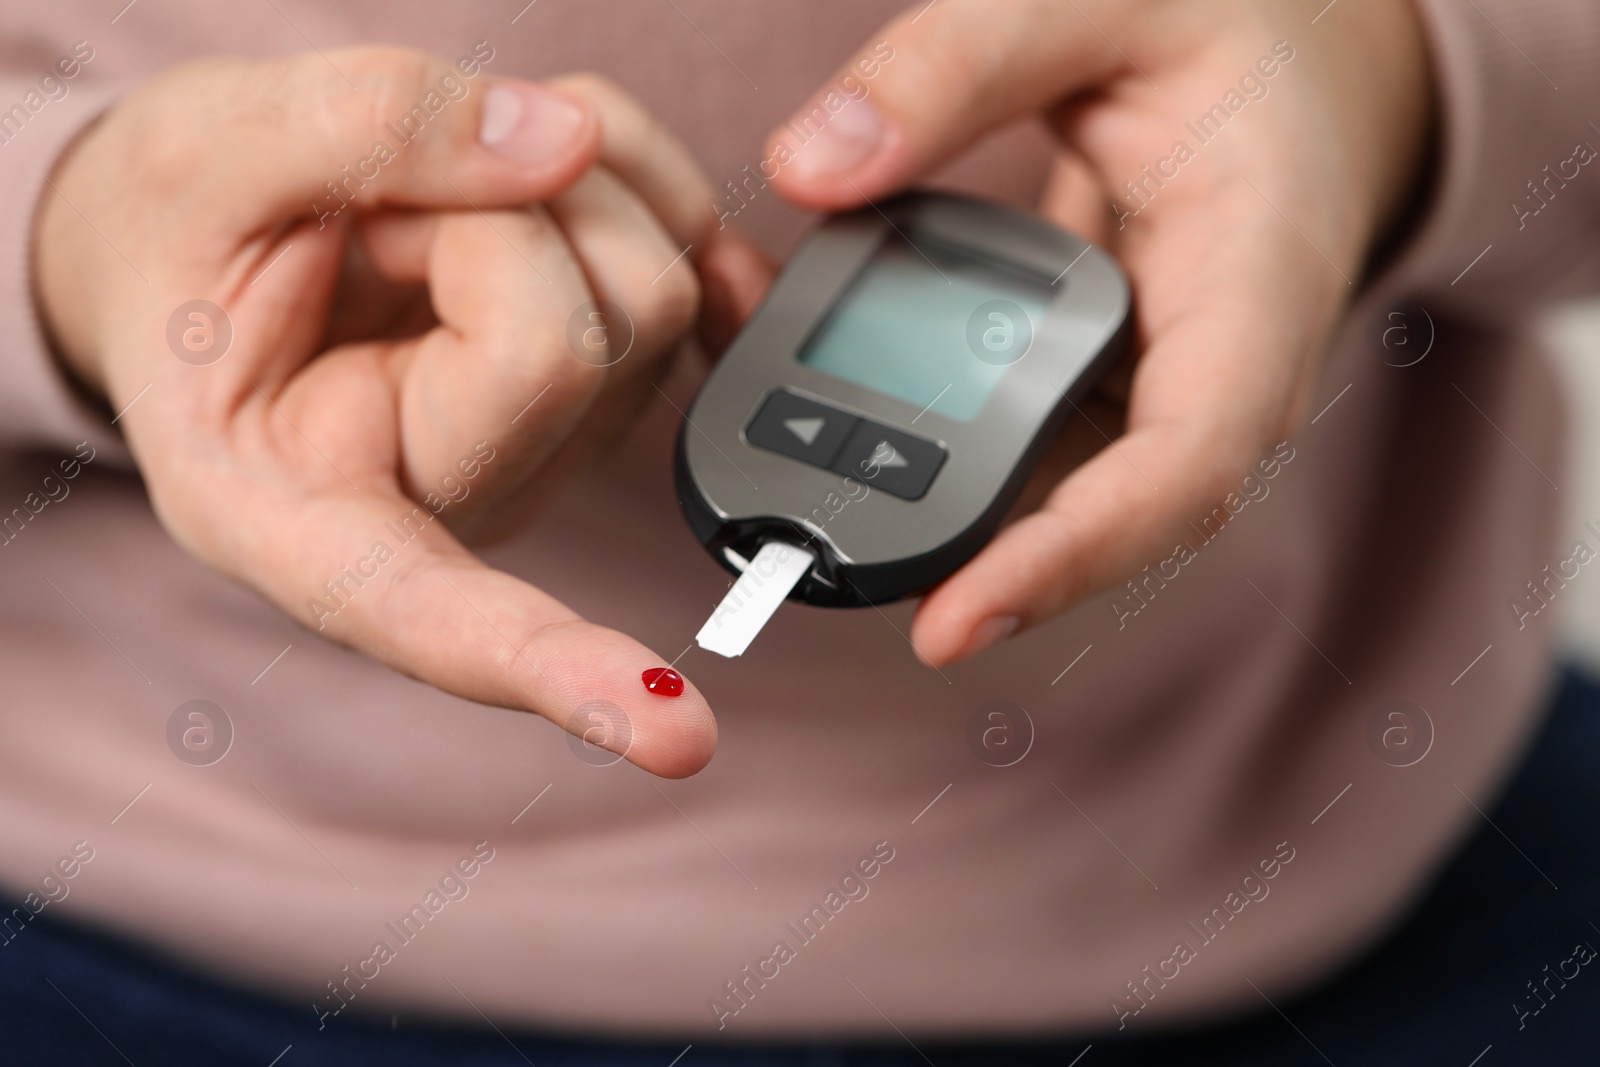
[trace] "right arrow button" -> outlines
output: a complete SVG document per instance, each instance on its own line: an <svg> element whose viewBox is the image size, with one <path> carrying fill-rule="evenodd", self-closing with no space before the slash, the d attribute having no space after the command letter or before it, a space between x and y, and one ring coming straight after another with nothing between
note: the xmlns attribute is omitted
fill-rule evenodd
<svg viewBox="0 0 1600 1067"><path fill-rule="evenodd" d="M945 450L938 444L894 428L863 420L846 440L833 464L833 471L854 478L869 486L909 500L919 499L925 494L946 457Z"/></svg>

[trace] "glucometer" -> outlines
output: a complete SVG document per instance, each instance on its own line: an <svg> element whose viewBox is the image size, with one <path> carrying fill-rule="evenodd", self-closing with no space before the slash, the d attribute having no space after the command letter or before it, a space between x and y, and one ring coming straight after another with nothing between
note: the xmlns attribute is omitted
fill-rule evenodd
<svg viewBox="0 0 1600 1067"><path fill-rule="evenodd" d="M877 206L830 217L804 241L705 382L681 425L674 460L679 503L695 535L719 563L741 577L700 635L701 646L737 656L784 597L824 606L870 606L922 592L954 572L992 537L1042 451L1127 343L1131 292L1120 269L1105 252L1035 216L965 197L915 192Z"/></svg>

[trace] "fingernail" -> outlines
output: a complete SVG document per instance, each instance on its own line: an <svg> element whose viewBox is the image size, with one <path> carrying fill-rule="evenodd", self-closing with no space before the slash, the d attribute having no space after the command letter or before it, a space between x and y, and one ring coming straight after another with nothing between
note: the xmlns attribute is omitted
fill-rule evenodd
<svg viewBox="0 0 1600 1067"><path fill-rule="evenodd" d="M838 177L849 173L867 158L881 144L886 125L875 106L865 99L849 99L839 111L830 115L820 103L790 121L786 131L792 142L796 142L790 168L792 173L803 180ZM827 121L818 127L819 116L827 116Z"/></svg>
<svg viewBox="0 0 1600 1067"><path fill-rule="evenodd" d="M976 655L1005 639L1017 630L1020 624L1020 617L1012 615L990 617L975 628L959 658L964 659Z"/></svg>
<svg viewBox="0 0 1600 1067"><path fill-rule="evenodd" d="M521 164L537 167L553 162L571 149L587 118L582 108L564 95L531 82L502 80L493 84L486 92L478 137L486 147Z"/></svg>

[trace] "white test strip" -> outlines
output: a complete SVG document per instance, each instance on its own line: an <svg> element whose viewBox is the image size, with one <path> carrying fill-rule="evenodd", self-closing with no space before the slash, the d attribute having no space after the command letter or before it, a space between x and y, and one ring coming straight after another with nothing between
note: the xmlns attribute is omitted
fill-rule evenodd
<svg viewBox="0 0 1600 1067"><path fill-rule="evenodd" d="M700 647L726 657L736 657L744 652L798 582L810 569L817 557L809 550L774 540L763 545L696 636L696 641Z"/></svg>

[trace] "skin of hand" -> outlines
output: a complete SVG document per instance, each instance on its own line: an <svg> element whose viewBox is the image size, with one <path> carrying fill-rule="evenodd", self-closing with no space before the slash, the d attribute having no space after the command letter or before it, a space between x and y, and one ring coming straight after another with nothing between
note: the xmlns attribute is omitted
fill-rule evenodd
<svg viewBox="0 0 1600 1067"><path fill-rule="evenodd" d="M591 624L533 586L481 563L461 540L504 533L631 418L695 321L700 295L692 256L670 265L685 247L714 245L710 191L687 153L613 85L586 75L544 84L463 72L417 52L372 48L266 61L206 60L171 69L119 102L59 160L34 224L36 299L64 363L115 410L162 524L189 553L263 595L297 620L394 668L473 701L535 712L663 777L693 774L711 758L717 729L704 697L690 684L676 700L647 693L639 675L666 660L623 634ZM224 308L233 336L223 357L201 366L177 357L168 335L175 308L198 298ZM632 345L622 355L609 347L619 327L569 344L569 319L589 300L619 304L632 320ZM403 145L388 125L449 89L449 102ZM339 213L326 183L368 178ZM393 533L409 517L421 534L403 542ZM378 141L393 147L390 159L372 162Z"/></svg>
<svg viewBox="0 0 1600 1067"><path fill-rule="evenodd" d="M1280 0L944 0L919 4L882 29L799 114L810 114L837 85L862 85L861 71L875 69L864 98L846 103L812 141L796 146L783 126L768 141L769 158L785 143L793 153L773 182L789 200L820 211L851 209L898 192L1004 124L1029 119L1045 122L1061 148L1040 212L1114 252L1130 277L1135 295L1137 361L1122 378L1125 420L1107 420L1089 406L1064 437L1091 442L1096 454L1074 467L1059 454L1039 472L1053 480L1023 494L1034 505L920 603L911 638L922 660L940 666L972 655L1022 628L1036 625L1164 557L1302 419L1316 368L1376 242L1398 224L1422 177L1434 110L1424 30L1410 0L1345 0L1336 7ZM1206 143L1186 129L1228 98L1245 102ZM1174 161L1178 141L1188 142L1193 158ZM1130 200L1129 180L1148 192Z"/></svg>

